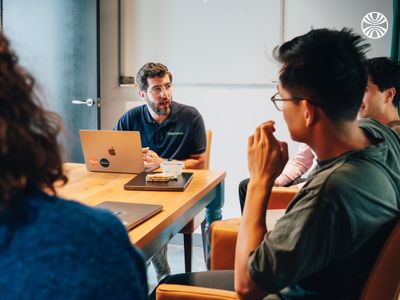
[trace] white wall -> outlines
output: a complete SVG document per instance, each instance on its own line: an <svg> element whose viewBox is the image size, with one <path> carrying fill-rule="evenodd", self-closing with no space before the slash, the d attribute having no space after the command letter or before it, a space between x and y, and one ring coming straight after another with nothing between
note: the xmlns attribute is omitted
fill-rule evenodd
<svg viewBox="0 0 400 300"><path fill-rule="evenodd" d="M297 147L297 143L291 141L282 117L281 113L276 111L269 99L276 92L273 84L259 85L228 85L218 84L214 85L199 83L195 84L177 84L174 95L176 101L197 107L203 116L207 128L213 130L213 139L211 153L211 169L227 171L225 204L223 212L224 219L240 215L237 192L237 186L241 179L248 177L246 152L248 136L253 133L255 127L265 120L272 119L276 121L277 130L276 134L279 139L288 141L290 154L293 154ZM111 129L121 114L133 106L143 104L142 100L137 96L137 91L130 87L118 87L117 9L117 0L101 0L101 92L102 106L101 111L102 129ZM302 20L301 8L305 12L310 12L310 7L318 7L318 17L315 24L323 26L323 18L321 14L321 3L335 3L332 1L305 0L301 2L304 6L297 6L296 12L288 6L292 1L287 1L286 10L291 18L286 27L285 36L292 37L297 29L302 26L309 29L311 25L303 25L307 20ZM359 19L359 6L362 2L363 12L368 3L373 4L377 3L388 10L390 0L381 1L377 0L346 2L346 6L343 5L344 1L339 2L339 10L346 9L346 14L354 15L354 23L361 23ZM373 56L389 55L389 47L387 39L380 42L375 42ZM336 17L340 12L327 5L329 15ZM147 16L151 23L161 11L154 10L155 15ZM146 35L146 26L140 28L140 35ZM142 65L138 65L134 67L137 71ZM136 53L136 62L141 59ZM301 26L295 26L296 22L300 22ZM174 69L169 66L173 74ZM247 5L245 0L242 5ZM138 31L131 36L137 35ZM310 6L305 6L307 2ZM296 14L298 18L294 20ZM153 37L149 34L149 38ZM175 81L179 82L179 78Z"/></svg>
<svg viewBox="0 0 400 300"><path fill-rule="evenodd" d="M178 86L175 93L175 100L197 107L203 116L207 128L213 130L213 138L211 150L211 169L220 170L224 170L227 172L225 197L226 200L223 212L224 217L232 217L240 215L240 208L238 200L237 188L240 181L248 176L247 161L247 139L254 131L255 127L264 121L270 119L276 120L277 130L276 134L279 139L285 140L289 140L289 135L283 120L281 113L277 111L269 99L275 92L275 88L232 88L214 87L210 88L200 87L180 87ZM290 144L290 150L297 150L292 141Z"/></svg>
<svg viewBox="0 0 400 300"><path fill-rule="evenodd" d="M285 40L289 40L308 31L311 27L316 28L328 27L334 29L340 29L344 27L352 28L355 32L363 36L361 25L362 18L369 12L382 12L387 18L389 23L389 27L386 35L379 39L367 39L371 46L371 50L368 57L385 56L389 56L391 33L392 18L393 10L392 5L393 0L337 0L333 1L327 0L285 0L285 27L284 32Z"/></svg>

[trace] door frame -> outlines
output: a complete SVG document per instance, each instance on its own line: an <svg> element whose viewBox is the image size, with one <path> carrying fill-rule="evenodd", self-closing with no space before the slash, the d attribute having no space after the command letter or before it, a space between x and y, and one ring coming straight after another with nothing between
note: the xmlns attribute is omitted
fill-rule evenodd
<svg viewBox="0 0 400 300"><path fill-rule="evenodd" d="M97 97L96 101L97 117L97 129L100 130L101 128L101 97L100 90L101 92L100 83L100 61L101 63L100 56L100 4L100 0L96 0L96 45L97 67L97 72L96 76L97 86ZM0 0L0 25L2 29L3 27L3 0Z"/></svg>

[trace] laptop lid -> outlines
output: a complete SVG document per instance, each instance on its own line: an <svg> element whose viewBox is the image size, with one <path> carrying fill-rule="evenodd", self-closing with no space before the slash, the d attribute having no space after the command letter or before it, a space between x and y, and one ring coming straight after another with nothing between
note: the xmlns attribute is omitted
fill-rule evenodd
<svg viewBox="0 0 400 300"><path fill-rule="evenodd" d="M178 175L176 180L170 180L166 182L162 182L146 181L147 173L141 173L124 185L124 189L128 190L132 190L165 191L184 191L192 179L194 174L190 172L184 172L180 175Z"/></svg>
<svg viewBox="0 0 400 300"><path fill-rule="evenodd" d="M139 131L123 131L101 130L80 130L80 138L86 166L88 171L108 172L131 173L139 173L145 171L142 155L142 149L140 135Z"/></svg>
<svg viewBox="0 0 400 300"><path fill-rule="evenodd" d="M101 208L110 210L113 214L119 218L126 228L128 230L140 224L153 216L158 213L162 211L163 206L161 205L134 203L117 202L109 201L105 201L95 206Z"/></svg>

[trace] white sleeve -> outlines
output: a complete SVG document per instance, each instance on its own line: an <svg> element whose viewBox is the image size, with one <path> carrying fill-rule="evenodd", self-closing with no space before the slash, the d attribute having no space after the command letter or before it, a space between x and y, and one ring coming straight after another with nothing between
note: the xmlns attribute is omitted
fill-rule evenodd
<svg viewBox="0 0 400 300"><path fill-rule="evenodd" d="M305 144L301 144L298 149L293 158L289 160L281 174L275 181L275 186L285 186L289 184L309 170L313 164L313 161L315 156L310 147Z"/></svg>

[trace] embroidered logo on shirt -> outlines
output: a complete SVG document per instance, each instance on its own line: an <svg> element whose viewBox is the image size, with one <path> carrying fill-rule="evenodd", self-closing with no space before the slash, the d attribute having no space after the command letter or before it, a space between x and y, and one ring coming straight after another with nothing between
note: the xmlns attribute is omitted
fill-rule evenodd
<svg viewBox="0 0 400 300"><path fill-rule="evenodd" d="M184 135L184 132L167 132L168 137L169 136Z"/></svg>

